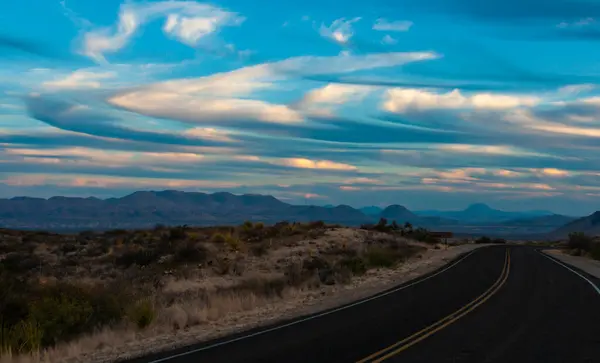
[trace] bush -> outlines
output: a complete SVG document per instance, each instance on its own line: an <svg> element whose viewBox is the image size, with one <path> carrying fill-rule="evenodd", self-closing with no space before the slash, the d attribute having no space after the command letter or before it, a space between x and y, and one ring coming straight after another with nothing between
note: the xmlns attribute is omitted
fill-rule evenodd
<svg viewBox="0 0 600 363"><path fill-rule="evenodd" d="M123 254L115 259L115 264L120 267L127 268L134 264L140 266L148 266L153 263L157 261L160 256L154 251L149 250L145 249L140 249L138 250L128 251Z"/></svg>
<svg viewBox="0 0 600 363"><path fill-rule="evenodd" d="M590 252L590 257L596 260L600 260L600 242L595 242L597 243L593 243Z"/></svg>
<svg viewBox="0 0 600 363"><path fill-rule="evenodd" d="M211 237L211 241L214 243L225 243L226 241L226 237L224 234L220 233L216 233Z"/></svg>
<svg viewBox="0 0 600 363"><path fill-rule="evenodd" d="M568 244L569 248L574 249L580 249L586 251L590 251L592 244L592 238L586 235L582 232L571 232L568 237Z"/></svg>
<svg viewBox="0 0 600 363"><path fill-rule="evenodd" d="M487 244L492 243L492 239L486 236L482 236L475 240L476 245L477 244Z"/></svg>
<svg viewBox="0 0 600 363"><path fill-rule="evenodd" d="M139 300L130 308L128 316L129 318L139 329L143 329L147 327L154 321L156 317L156 313L153 302L149 299L143 299Z"/></svg>
<svg viewBox="0 0 600 363"><path fill-rule="evenodd" d="M345 258L339 261L339 266L347 269L352 272L353 275L363 275L367 270L367 266L363 258L357 257L353 257L349 258Z"/></svg>
<svg viewBox="0 0 600 363"><path fill-rule="evenodd" d="M370 267L379 267L390 268L394 266L396 262L396 257L393 251L383 248L376 247L372 247L367 250L365 254L366 263Z"/></svg>
<svg viewBox="0 0 600 363"><path fill-rule="evenodd" d="M174 262L183 263L204 263L208 259L209 251L202 244L198 244L190 242L184 246L176 251L174 257Z"/></svg>

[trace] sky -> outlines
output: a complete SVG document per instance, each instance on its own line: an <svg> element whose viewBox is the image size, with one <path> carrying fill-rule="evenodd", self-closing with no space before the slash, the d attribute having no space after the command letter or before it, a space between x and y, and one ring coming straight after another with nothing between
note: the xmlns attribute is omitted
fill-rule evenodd
<svg viewBox="0 0 600 363"><path fill-rule="evenodd" d="M347 204L353 206L401 204L412 210L434 209L457 210L479 201L504 210L546 209L558 213L584 215L600 209L600 1L583 0L381 0L359 1L307 0L294 2L265 0L170 1L8 0L0 2L0 197L29 196L122 196L137 190L168 190L269 194L293 204Z"/></svg>

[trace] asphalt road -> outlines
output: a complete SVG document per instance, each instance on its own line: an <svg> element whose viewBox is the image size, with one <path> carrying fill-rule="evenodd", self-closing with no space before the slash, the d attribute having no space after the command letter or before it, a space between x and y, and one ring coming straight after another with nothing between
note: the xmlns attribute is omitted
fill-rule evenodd
<svg viewBox="0 0 600 363"><path fill-rule="evenodd" d="M194 362L261 363L377 362L428 363L518 363L523 362L560 363L600 363L600 281L574 268L570 271L532 248L523 246L494 246L479 249L454 261L438 271L369 299L332 311L182 349L128 361L128 363L190 363Z"/></svg>

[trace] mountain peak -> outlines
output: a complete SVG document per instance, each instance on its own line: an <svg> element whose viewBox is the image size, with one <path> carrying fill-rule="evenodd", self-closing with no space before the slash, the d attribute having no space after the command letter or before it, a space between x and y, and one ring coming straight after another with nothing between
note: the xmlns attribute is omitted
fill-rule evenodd
<svg viewBox="0 0 600 363"><path fill-rule="evenodd" d="M476 203L468 206L465 210L466 211L477 212L484 211L488 211L493 210L491 207L484 203Z"/></svg>

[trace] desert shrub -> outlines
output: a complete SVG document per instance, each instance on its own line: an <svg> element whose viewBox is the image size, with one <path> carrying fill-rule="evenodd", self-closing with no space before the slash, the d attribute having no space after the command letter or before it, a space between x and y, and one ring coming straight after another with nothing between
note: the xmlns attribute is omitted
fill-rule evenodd
<svg viewBox="0 0 600 363"><path fill-rule="evenodd" d="M485 244L492 243L492 239L490 237L484 236L482 236L475 240L476 245L477 244Z"/></svg>
<svg viewBox="0 0 600 363"><path fill-rule="evenodd" d="M209 252L205 246L199 243L189 242L182 247L176 250L175 252L173 261L177 263L204 263L208 258Z"/></svg>
<svg viewBox="0 0 600 363"><path fill-rule="evenodd" d="M95 327L93 323L94 309L91 303L92 299L89 293L83 289L71 285L63 284L40 289L37 293L37 297L32 300L29 304L28 318L35 323L42 333L41 344L44 346L49 346L60 342L69 340L83 333L89 332Z"/></svg>
<svg viewBox="0 0 600 363"><path fill-rule="evenodd" d="M182 240L187 238L186 228L185 226L181 226L179 227L172 228L169 230L169 234L168 236L169 240L174 241Z"/></svg>
<svg viewBox="0 0 600 363"><path fill-rule="evenodd" d="M506 239L500 238L497 238L493 239L492 243L499 244L505 244L507 243Z"/></svg>
<svg viewBox="0 0 600 363"><path fill-rule="evenodd" d="M129 319L140 329L143 329L147 327L155 320L156 316L156 311L153 302L149 299L142 299L135 302L130 308L128 314Z"/></svg>
<svg viewBox="0 0 600 363"><path fill-rule="evenodd" d="M407 234L412 238L418 241L419 241L432 244L438 243L440 242L439 238L436 237L431 234L427 229L420 227L413 230L412 231L412 226L409 226L410 230L409 228Z"/></svg>
<svg viewBox="0 0 600 363"><path fill-rule="evenodd" d="M389 268L394 266L396 262L396 257L395 253L390 250L385 248L375 247L371 247L365 251L365 256L366 262L369 267L380 267Z"/></svg>
<svg viewBox="0 0 600 363"><path fill-rule="evenodd" d="M243 244L241 240L237 236L229 234L225 236L225 244L233 251L237 251L241 250Z"/></svg>
<svg viewBox="0 0 600 363"><path fill-rule="evenodd" d="M115 264L120 267L127 268L133 265L143 266L147 266L157 261L160 257L157 252L152 250L146 249L141 249L137 250L133 250L127 251L120 256L116 257Z"/></svg>
<svg viewBox="0 0 600 363"><path fill-rule="evenodd" d="M24 274L39 267L39 266L42 261L38 256L32 254L26 253L19 253L12 253L6 256L4 259L0 260L0 268L6 272L16 274L14 275Z"/></svg>
<svg viewBox="0 0 600 363"><path fill-rule="evenodd" d="M597 243L592 243L592 245L590 251L590 257L596 260L600 260L600 242L595 242Z"/></svg>
<svg viewBox="0 0 600 363"><path fill-rule="evenodd" d="M255 256L260 257L265 255L269 252L268 244L263 242L258 244L253 244L250 248L251 253Z"/></svg>
<svg viewBox="0 0 600 363"><path fill-rule="evenodd" d="M568 244L569 248L574 249L580 249L585 251L589 251L592 246L592 237L588 236L582 232L571 232L568 237Z"/></svg>
<svg viewBox="0 0 600 363"><path fill-rule="evenodd" d="M225 243L227 239L225 235L222 233L214 233L211 238L211 242L216 243Z"/></svg>
<svg viewBox="0 0 600 363"><path fill-rule="evenodd" d="M339 266L347 269L352 272L353 275L363 275L367 270L367 266L364 259L359 257L348 257L339 261Z"/></svg>
<svg viewBox="0 0 600 363"><path fill-rule="evenodd" d="M254 226L256 230L263 230L265 226L263 222L256 222Z"/></svg>

